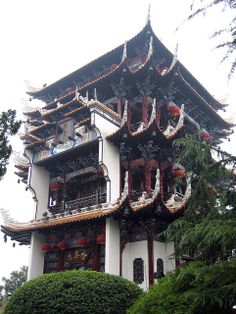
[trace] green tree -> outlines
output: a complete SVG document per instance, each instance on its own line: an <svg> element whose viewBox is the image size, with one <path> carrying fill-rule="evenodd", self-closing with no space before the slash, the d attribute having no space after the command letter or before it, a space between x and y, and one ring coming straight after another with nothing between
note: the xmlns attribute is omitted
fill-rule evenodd
<svg viewBox="0 0 236 314"><path fill-rule="evenodd" d="M213 263L217 260L225 260L230 256L233 249L236 248L236 200L235 177L234 170L236 163L236 157L229 154L204 142L200 142L196 135L189 135L187 138L179 139L174 142L174 146L179 152L178 162L184 165L187 170L192 173L192 194L186 208L181 217L169 225L165 233L167 240L175 242L177 256L187 255L193 258L201 259L209 263ZM218 162L212 156L212 150L218 155Z"/></svg>
<svg viewBox="0 0 236 314"><path fill-rule="evenodd" d="M235 188L236 180L235 168L236 164L236 157L225 152L204 142L200 142L197 135L189 135L185 138L178 139L173 144L178 153L178 160L192 175L192 193L186 209L179 218L169 225L164 235L168 241L175 241L176 250L175 255L180 258L187 256L195 261L162 278L150 291L142 296L130 309L129 314L150 314L155 313L162 314L195 314L231 313L232 306L236 304L236 260L234 250L236 246L236 192Z"/></svg>
<svg viewBox="0 0 236 314"><path fill-rule="evenodd" d="M173 273L169 273L163 278L159 280L158 284L154 285L148 293L146 293L139 298L127 312L129 314L199 314L228 314L232 313L232 307L236 302L236 284L235 280L236 276L236 259L229 260L211 265L206 265L201 262L193 262Z"/></svg>
<svg viewBox="0 0 236 314"><path fill-rule="evenodd" d="M2 179L6 172L9 159L10 156L12 152L12 147L9 143L9 137L16 134L21 124L21 121L17 121L16 118L16 111L14 110L8 109L10 110L1 113L0 116L0 180Z"/></svg>
<svg viewBox="0 0 236 314"><path fill-rule="evenodd" d="M26 266L22 266L19 271L15 271L11 272L10 277L10 278L3 277L2 280L4 285L0 286L1 295L7 299L11 297L15 290L19 287L25 282L26 282L27 276L28 267Z"/></svg>
<svg viewBox="0 0 236 314"><path fill-rule="evenodd" d="M217 37L215 36L221 37L220 45L219 43L216 48L225 48L226 52L224 57L222 61L226 60L231 57L232 61L231 71L229 76L235 72L236 68L236 19L235 14L236 4L236 0L192 0L191 8L192 12L188 19L189 20L200 14L205 14L213 8L217 6L221 7L222 11L225 15L225 19L227 23L223 29L217 29L211 37ZM234 14L232 18L226 13L228 9L233 10Z"/></svg>

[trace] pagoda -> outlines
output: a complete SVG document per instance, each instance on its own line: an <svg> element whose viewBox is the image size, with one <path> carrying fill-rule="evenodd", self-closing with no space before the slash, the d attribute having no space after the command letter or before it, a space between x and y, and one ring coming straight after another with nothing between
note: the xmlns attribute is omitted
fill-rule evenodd
<svg viewBox="0 0 236 314"><path fill-rule="evenodd" d="M4 224L1 228L5 235L13 240L31 247L30 255L29 280L43 273L76 269L94 270L119 275L137 283L144 289L148 289L155 279L176 268L176 262L172 255L174 251L174 243L166 244L160 235L170 223L182 214L191 194L191 173L187 172L183 166L175 161L178 153L172 145L174 140L189 133L198 133L201 139L217 145L230 134L232 125L221 118L217 112L225 107L212 97L208 92L190 73L162 43L156 36L148 19L144 28L133 38L111 51L61 79L41 89L31 88L28 93L32 100L40 100L45 104L37 108L27 106L24 113L27 118L24 134L20 135L25 147L24 154L16 157L17 174L33 194L36 205L35 217L26 223L16 222L3 210Z"/></svg>

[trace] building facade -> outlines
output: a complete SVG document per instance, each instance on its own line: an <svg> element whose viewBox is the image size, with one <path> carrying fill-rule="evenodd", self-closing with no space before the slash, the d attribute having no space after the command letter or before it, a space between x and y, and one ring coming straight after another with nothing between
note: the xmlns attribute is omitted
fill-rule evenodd
<svg viewBox="0 0 236 314"><path fill-rule="evenodd" d="M187 172L183 166L174 162L179 153L171 146L174 140L189 133L198 133L201 140L210 141L216 145L230 133L230 125L219 116L217 111L223 109L223 105L216 101L161 42L154 34L149 19L144 28L132 39L74 72L50 85L38 90L32 88L28 93L32 100L37 99L45 103L38 108L26 106L25 113L28 121L25 127L25 133L21 135L25 147L24 154L16 158L17 174L33 194L36 205L35 217L27 223L19 223L13 220L3 211L5 223L1 230L13 240L31 246L30 257L29 280L43 273L75 269L86 269L106 272L124 277L139 284L143 289L148 289L155 279L176 268L176 262L173 256L174 243L166 244L161 234L172 221L181 215L191 194L191 174Z"/></svg>

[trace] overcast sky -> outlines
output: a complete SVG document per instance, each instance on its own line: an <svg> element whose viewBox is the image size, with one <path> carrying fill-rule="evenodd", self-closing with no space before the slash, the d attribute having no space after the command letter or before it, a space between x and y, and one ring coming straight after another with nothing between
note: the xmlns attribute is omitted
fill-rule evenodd
<svg viewBox="0 0 236 314"><path fill-rule="evenodd" d="M215 10L205 18L201 17L185 23L175 32L177 28L190 12L190 0L152 0L121 0L117 1L109 0L88 0L84 1L76 0L9 0L0 2L0 27L1 37L0 80L1 84L0 101L0 111L12 108L16 109L19 117L22 118L23 103L22 99L28 100L30 98L25 94L27 90L24 81L29 81L33 87L41 87L45 83L49 84L70 73L136 35L145 25L149 2L151 6L151 23L155 33L173 53L178 42L178 58L188 69L216 98L230 104L224 117L231 118L236 114L234 103L236 92L233 88L236 82L235 76L228 84L227 77L230 67L229 63L219 64L225 52L213 49L217 42L209 37L219 27L227 22L226 15L219 10ZM34 206L30 192L25 192L25 186L17 183L17 178L14 174L14 168L11 162L6 176L0 183L0 208L8 209L15 219L23 221L29 220L33 216ZM18 270L23 264L28 265L29 248L16 245L14 249L10 240L5 245L0 234L0 277L9 275L12 270ZM12 140L14 151L19 151L22 147L17 137ZM233 138L225 147L232 152Z"/></svg>

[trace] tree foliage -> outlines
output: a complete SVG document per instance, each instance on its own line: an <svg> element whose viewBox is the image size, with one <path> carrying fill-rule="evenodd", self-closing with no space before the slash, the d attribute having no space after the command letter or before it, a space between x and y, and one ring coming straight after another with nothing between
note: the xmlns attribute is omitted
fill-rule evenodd
<svg viewBox="0 0 236 314"><path fill-rule="evenodd" d="M133 306L128 310L128 314L151 314L155 313L162 314L215 314L232 313L231 310L236 301L236 284L235 280L236 276L236 259L222 262L212 265L206 265L200 262L193 262L185 267L180 269L174 273L169 273L163 278L159 280L158 284L154 285L149 292L145 294L135 302Z"/></svg>
<svg viewBox="0 0 236 314"><path fill-rule="evenodd" d="M192 194L186 208L181 217L168 226L165 235L169 241L175 241L176 247L176 255L181 256L186 255L206 261L208 263L213 263L217 260L225 260L231 253L232 249L236 248L236 203L235 174L225 166L230 166L234 170L236 163L236 158L225 152L213 147L209 144L199 141L197 135L189 135L187 138L179 139L174 142L174 146L179 150L179 154L178 161L185 166L187 170L192 172ZM220 156L218 162L212 158L212 149Z"/></svg>
<svg viewBox="0 0 236 314"><path fill-rule="evenodd" d="M10 278L3 277L2 280L4 284L5 285L0 286L0 292L2 295L3 296L7 298L10 298L17 288L21 286L26 280L27 279L27 275L28 267L26 266L22 266L19 271L15 271L11 272L10 277Z"/></svg>
<svg viewBox="0 0 236 314"><path fill-rule="evenodd" d="M6 307L5 314L24 314L45 313L56 314L60 313L107 314L111 313L116 314L120 314L125 313L126 309L132 305L134 301L142 292L140 288L127 280L117 276L91 271L72 270L63 272L46 274L27 282L14 293Z"/></svg>
<svg viewBox="0 0 236 314"><path fill-rule="evenodd" d="M21 121L17 121L16 118L16 111L14 110L9 109L9 110L0 114L0 180L2 179L6 172L9 158L12 152L12 147L9 143L9 136L15 135L17 132L21 124Z"/></svg>
<svg viewBox="0 0 236 314"><path fill-rule="evenodd" d="M236 18L234 13L233 18L230 18L225 14L227 22L225 28L216 30L212 37L221 36L221 43L215 48L226 48L226 53L222 61L226 60L230 57L232 57L232 62L231 71L229 76L235 72L236 68ZM236 8L236 0L192 0L192 6L191 4L192 14L188 17L189 20L196 16L200 14L205 14L212 8L216 6L221 6L224 13L226 9L235 10Z"/></svg>

